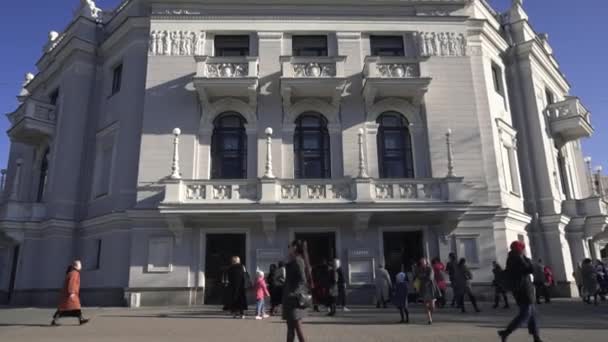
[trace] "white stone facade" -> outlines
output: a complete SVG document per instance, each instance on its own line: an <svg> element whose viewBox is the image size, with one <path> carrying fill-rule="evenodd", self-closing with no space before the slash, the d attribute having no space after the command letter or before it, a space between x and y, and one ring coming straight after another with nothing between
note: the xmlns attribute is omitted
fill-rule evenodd
<svg viewBox="0 0 608 342"><path fill-rule="evenodd" d="M35 76L29 75L19 96L21 106L9 115L11 147L0 212L0 300L23 304L53 304L67 264L73 258L83 258L83 302L90 305L116 305L139 302L143 305L189 305L215 302L226 256L239 254L251 272L285 258L288 242L295 238L309 239L320 257L339 257L345 266L351 302L370 303L375 266L384 262L392 272L420 256L446 258L450 251L468 259L479 291L490 287L492 260L504 262L510 242L519 239L530 245L529 252L553 267L560 295L574 296L573 265L584 257L596 257L607 239L608 207L596 189L579 142L593 133L589 113L578 98L572 97L545 35L535 33L519 0L504 14L495 13L483 0L375 1L335 0L221 0L171 1L129 0L113 11L103 11L87 0L63 33L51 32ZM390 114L402 121L399 159L394 163L382 117ZM225 113L236 113L240 123L225 130L239 139L238 147L218 143ZM305 145L303 114L320 120L318 148ZM408 176L388 178L394 169ZM387 48L380 41L398 42ZM221 177L235 172L243 177ZM246 46L233 47L244 39Z"/></svg>

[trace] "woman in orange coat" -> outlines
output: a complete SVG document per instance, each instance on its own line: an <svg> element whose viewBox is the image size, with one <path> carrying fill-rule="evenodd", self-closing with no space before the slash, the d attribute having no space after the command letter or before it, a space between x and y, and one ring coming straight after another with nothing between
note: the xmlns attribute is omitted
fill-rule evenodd
<svg viewBox="0 0 608 342"><path fill-rule="evenodd" d="M51 325L57 325L56 320L61 317L78 317L80 325L87 323L89 320L84 318L82 314L79 295L80 289L80 271L82 267L80 260L75 260L68 268L64 285L62 290L58 308L53 317Z"/></svg>

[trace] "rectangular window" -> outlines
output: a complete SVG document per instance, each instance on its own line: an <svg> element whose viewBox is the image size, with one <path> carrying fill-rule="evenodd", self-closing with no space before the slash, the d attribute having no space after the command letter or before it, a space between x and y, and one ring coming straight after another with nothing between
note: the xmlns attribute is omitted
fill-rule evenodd
<svg viewBox="0 0 608 342"><path fill-rule="evenodd" d="M508 159L512 188L509 190L515 194L519 195L521 190L520 185L518 165L516 157L516 151L512 148L508 148Z"/></svg>
<svg viewBox="0 0 608 342"><path fill-rule="evenodd" d="M87 251L86 249L85 253L87 257L83 261L84 264L83 267L88 270L99 270L101 265L101 253L102 239L96 239L94 240L84 240L87 242L83 245L87 246Z"/></svg>
<svg viewBox="0 0 608 342"><path fill-rule="evenodd" d="M492 68L491 66L492 71L493 83L495 92L496 92L502 96L504 96L503 81L502 69L496 64L492 63Z"/></svg>
<svg viewBox="0 0 608 342"><path fill-rule="evenodd" d="M225 57L236 56L249 56L250 44L250 37L247 35L217 35L214 39L215 56Z"/></svg>
<svg viewBox="0 0 608 342"><path fill-rule="evenodd" d="M99 149L96 161L97 165L96 166L95 197L101 197L107 195L109 192L109 188L110 184L113 154L113 144L105 144Z"/></svg>
<svg viewBox="0 0 608 342"><path fill-rule="evenodd" d="M402 36L370 36L371 52L372 56L404 56L404 41Z"/></svg>
<svg viewBox="0 0 608 342"><path fill-rule="evenodd" d="M56 106L58 102L59 96L59 90L58 88L52 92L49 96L49 103L54 106Z"/></svg>
<svg viewBox="0 0 608 342"><path fill-rule="evenodd" d="M113 95L119 92L121 88L122 76L123 65L121 64L120 64L113 69L113 75L112 88L111 95Z"/></svg>
<svg viewBox="0 0 608 342"><path fill-rule="evenodd" d="M172 271L173 240L171 237L157 237L153 238L150 238L148 242L148 253L147 272L156 273L168 273Z"/></svg>
<svg viewBox="0 0 608 342"><path fill-rule="evenodd" d="M548 106L555 103L555 97L553 93L549 89L545 89L546 102Z"/></svg>
<svg viewBox="0 0 608 342"><path fill-rule="evenodd" d="M458 256L466 259L467 263L472 266L479 265L480 260L479 255L478 237L457 237L458 249Z"/></svg>
<svg viewBox="0 0 608 342"><path fill-rule="evenodd" d="M293 56L328 56L328 49L327 36L292 36L292 50Z"/></svg>

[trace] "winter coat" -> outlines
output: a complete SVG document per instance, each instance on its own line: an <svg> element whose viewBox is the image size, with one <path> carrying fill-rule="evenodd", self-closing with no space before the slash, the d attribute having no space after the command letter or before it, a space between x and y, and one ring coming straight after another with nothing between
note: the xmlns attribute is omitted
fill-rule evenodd
<svg viewBox="0 0 608 342"><path fill-rule="evenodd" d="M286 266L286 277L282 299L282 318L289 322L299 320L303 318L306 312L306 309L298 307L298 296L301 294L308 293L306 270L306 263L302 257L298 256L289 262Z"/></svg>
<svg viewBox="0 0 608 342"><path fill-rule="evenodd" d="M533 265L533 270L534 284L545 284L547 281L545 274L545 267L542 263L537 263Z"/></svg>
<svg viewBox="0 0 608 342"><path fill-rule="evenodd" d="M441 290L446 290L447 288L447 280L446 282L444 275L445 267L442 262L437 262L432 265L434 273L435 281L437 285L437 287Z"/></svg>
<svg viewBox="0 0 608 342"><path fill-rule="evenodd" d="M70 268L67 273L65 278L64 285L61 292L58 308L59 311L66 311L81 310L81 304L79 295L80 289L80 272L74 268ZM71 293L74 295L70 297Z"/></svg>
<svg viewBox="0 0 608 342"><path fill-rule="evenodd" d="M234 264L230 266L227 272L228 288L228 308L232 311L238 311L247 309L246 291L246 275L245 270L243 265L239 264Z"/></svg>
<svg viewBox="0 0 608 342"><path fill-rule="evenodd" d="M409 291L408 287L409 285L408 280L406 275L405 281L401 282L396 282L395 285L394 294L392 300L394 305L398 308L408 308L408 299Z"/></svg>
<svg viewBox="0 0 608 342"><path fill-rule="evenodd" d="M582 273L583 289L584 295L593 295L599 290L599 285L597 279L597 273L595 267L591 264L583 264L581 273Z"/></svg>
<svg viewBox="0 0 608 342"><path fill-rule="evenodd" d="M430 266L425 268L418 268L416 275L420 282L419 294L423 301L428 302L433 300L438 297L438 288L435 281L435 277L434 272Z"/></svg>
<svg viewBox="0 0 608 342"><path fill-rule="evenodd" d="M533 272L532 261L525 256L511 250L508 255L505 272L509 288L513 293L513 295L518 305L530 305L534 303L535 297L535 290L530 277Z"/></svg>
<svg viewBox="0 0 608 342"><path fill-rule="evenodd" d="M383 268L378 268L376 271L376 277L375 281L376 291L376 297L378 301L382 299L387 300L389 299L390 291L391 286L392 288L392 283L389 274L387 270Z"/></svg>
<svg viewBox="0 0 608 342"><path fill-rule="evenodd" d="M257 279L255 284L254 285L254 289L256 297L256 300L262 300L266 297L270 296L266 282L263 277Z"/></svg>
<svg viewBox="0 0 608 342"><path fill-rule="evenodd" d="M472 275L470 271L466 265L456 265L455 267L453 285L456 295L463 295L468 288L469 290L471 286L469 281L472 280Z"/></svg>

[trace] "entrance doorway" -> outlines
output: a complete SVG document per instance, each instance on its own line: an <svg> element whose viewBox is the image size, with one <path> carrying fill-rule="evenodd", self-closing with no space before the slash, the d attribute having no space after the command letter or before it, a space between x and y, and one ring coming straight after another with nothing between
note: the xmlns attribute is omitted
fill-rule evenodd
<svg viewBox="0 0 608 342"><path fill-rule="evenodd" d="M224 275L231 264L231 258L238 255L242 264L246 266L246 234L206 234L206 241L205 268L205 303L215 305L222 304L222 300L224 284L223 283Z"/></svg>
<svg viewBox="0 0 608 342"><path fill-rule="evenodd" d="M423 235L422 231L416 231L414 232L384 232L383 235L384 253L385 267L391 276L391 279L395 279L396 274L402 271L406 272L411 272L412 266L415 265L418 260L424 256L423 239Z"/></svg>
<svg viewBox="0 0 608 342"><path fill-rule="evenodd" d="M334 232L324 232L320 233L295 233L295 239L298 240L306 241L308 246L308 252L312 268L319 265L325 261L326 262L333 260L336 256L336 237Z"/></svg>

